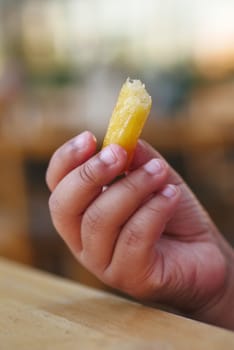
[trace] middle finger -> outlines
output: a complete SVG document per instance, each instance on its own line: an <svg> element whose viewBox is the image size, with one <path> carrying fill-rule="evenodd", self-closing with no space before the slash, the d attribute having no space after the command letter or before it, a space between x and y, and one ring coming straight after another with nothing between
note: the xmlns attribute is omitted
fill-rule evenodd
<svg viewBox="0 0 234 350"><path fill-rule="evenodd" d="M163 160L153 159L146 164L111 186L104 192L92 203L84 214L81 227L81 235L83 251L81 257L83 263L94 273L102 273L110 262L114 250L115 244L122 227L138 208L143 205L146 199L155 192L161 189L164 185L167 179L168 172L168 168L166 164Z"/></svg>

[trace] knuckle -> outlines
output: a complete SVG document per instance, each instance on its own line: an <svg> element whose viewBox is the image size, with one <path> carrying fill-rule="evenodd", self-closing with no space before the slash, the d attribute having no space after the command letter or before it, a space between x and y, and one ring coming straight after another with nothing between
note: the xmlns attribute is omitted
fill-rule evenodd
<svg viewBox="0 0 234 350"><path fill-rule="evenodd" d="M131 223L131 225L126 226L123 232L124 238L124 242L125 246L132 248L137 247L141 244L142 238L142 236L140 226L138 223Z"/></svg>
<svg viewBox="0 0 234 350"><path fill-rule="evenodd" d="M161 206L157 205L152 204L154 203L149 203L145 206L147 206L147 210L151 212L152 212L153 215L161 216L165 213L164 212Z"/></svg>
<svg viewBox="0 0 234 350"><path fill-rule="evenodd" d="M93 254L90 254L90 252L83 248L80 253L79 256L79 260L86 269L93 274L97 276L101 273L99 272L102 271L102 267L100 263Z"/></svg>
<svg viewBox="0 0 234 350"><path fill-rule="evenodd" d="M165 223L167 220L168 214L168 210L158 203L157 204L151 203L147 203L146 208L147 206L147 210L150 214L152 218L153 217L158 218L158 219L160 222Z"/></svg>
<svg viewBox="0 0 234 350"><path fill-rule="evenodd" d="M112 266L108 266L108 267L104 272L103 277L102 279L104 283L114 288L123 290L124 284L123 279L124 281L123 272L115 269L113 270Z"/></svg>
<svg viewBox="0 0 234 350"><path fill-rule="evenodd" d="M60 215L62 212L62 210L60 202L57 197L53 192L50 196L49 201L49 208L52 215L52 216L55 215Z"/></svg>
<svg viewBox="0 0 234 350"><path fill-rule="evenodd" d="M137 193L139 190L138 186L128 177L126 177L123 182L123 184L126 190L132 193L133 191L133 193Z"/></svg>
<svg viewBox="0 0 234 350"><path fill-rule="evenodd" d="M97 179L93 168L91 164L89 163L85 163L84 165L79 168L79 173L81 180L85 183L91 184L95 184L97 181Z"/></svg>
<svg viewBox="0 0 234 350"><path fill-rule="evenodd" d="M103 275L102 279L104 283L115 289L120 290L130 295L132 295L136 294L137 289L139 289L139 284L138 286L137 281L135 275L133 278L133 276L122 269L113 270L111 269L108 270L107 269Z"/></svg>
<svg viewBox="0 0 234 350"><path fill-rule="evenodd" d="M97 205L93 204L91 208L84 213L83 219L82 226L89 229L89 231L94 232L98 231L103 228L104 224L103 223L103 215L101 210Z"/></svg>

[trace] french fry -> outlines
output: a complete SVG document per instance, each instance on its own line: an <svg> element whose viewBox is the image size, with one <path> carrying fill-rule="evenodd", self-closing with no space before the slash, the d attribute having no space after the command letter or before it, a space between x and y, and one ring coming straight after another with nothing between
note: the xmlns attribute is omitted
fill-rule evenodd
<svg viewBox="0 0 234 350"><path fill-rule="evenodd" d="M117 102L113 111L107 130L103 143L103 147L112 144L117 144L123 147L127 151L128 157L128 167L131 162L138 139L141 133L150 111L152 103L152 100L145 88L144 84L142 84L140 80L132 80L128 78L126 82L123 85L120 91Z"/></svg>

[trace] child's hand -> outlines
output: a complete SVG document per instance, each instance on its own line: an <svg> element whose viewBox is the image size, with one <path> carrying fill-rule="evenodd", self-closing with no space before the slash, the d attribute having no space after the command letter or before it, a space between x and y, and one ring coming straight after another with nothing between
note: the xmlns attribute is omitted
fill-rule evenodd
<svg viewBox="0 0 234 350"><path fill-rule="evenodd" d="M52 157L47 174L47 182L52 193L49 205L54 225L73 253L80 262L106 284L125 292L136 298L150 301L165 302L172 306L191 313L204 320L229 327L232 320L223 321L219 314L224 307L223 300L229 300L229 283L233 261L233 253L221 236L204 210L179 176L153 148L141 141L138 144L131 170L127 175L103 189L124 171L127 159L126 152L118 145L111 145L96 155L96 142L91 133L85 132L61 147Z"/></svg>

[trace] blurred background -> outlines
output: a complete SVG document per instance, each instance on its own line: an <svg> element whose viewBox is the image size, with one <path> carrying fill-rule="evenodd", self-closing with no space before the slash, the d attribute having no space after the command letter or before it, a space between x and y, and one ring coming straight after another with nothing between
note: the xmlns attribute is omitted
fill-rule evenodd
<svg viewBox="0 0 234 350"><path fill-rule="evenodd" d="M78 265L52 227L47 204L49 195L44 179L48 162L54 150L65 141L86 129L94 131L100 145L120 87L127 77L138 78L144 82L153 99L152 111L142 136L162 153L185 179L197 195L229 242L234 243L234 28L234 0L172 0L44 0L0 0L0 205L0 255L97 287L103 286Z"/></svg>

